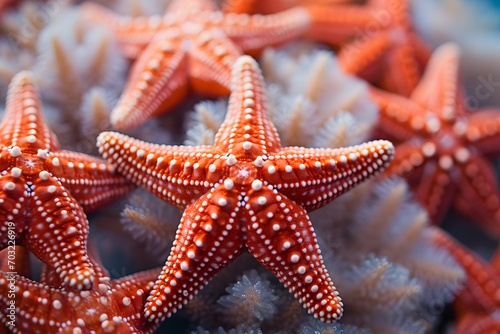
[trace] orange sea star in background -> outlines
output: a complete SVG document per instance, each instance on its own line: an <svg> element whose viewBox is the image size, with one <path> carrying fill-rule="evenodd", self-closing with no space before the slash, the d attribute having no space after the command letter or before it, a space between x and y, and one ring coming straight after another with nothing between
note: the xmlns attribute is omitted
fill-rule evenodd
<svg viewBox="0 0 500 334"><path fill-rule="evenodd" d="M490 264L485 261L438 228L434 228L433 241L435 245L447 249L450 253L464 269L468 277L463 288L459 292L454 304L458 314L458 318L456 327L454 331L455 334L494 334L500 332L500 320L499 316L500 308L500 271L498 267L499 253L495 255L494 263Z"/></svg>
<svg viewBox="0 0 500 334"><path fill-rule="evenodd" d="M122 95L111 115L111 122L118 128L128 128L136 126L154 116L171 108L187 95L188 88L195 92L212 96L229 95L230 76L231 66L240 55L261 49L268 46L292 40L306 31L310 23L310 18L306 10L297 8L271 15L226 14L218 10L212 0L176 0L170 4L164 16L131 18L119 16L104 8L92 3L85 3L83 8L89 21L108 25L114 32L126 56L135 60Z"/></svg>
<svg viewBox="0 0 500 334"><path fill-rule="evenodd" d="M348 148L332 149L312 149L297 147L282 147L277 133L268 116L261 72L256 62L250 56L242 56L235 63L232 74L232 92L226 117L216 137L214 146L167 146L146 143L118 133L105 132L98 137L98 148L105 158L116 165L118 170L134 182L145 187L157 196L185 210L179 226L170 256L157 281L146 306L146 316L152 321L158 322L169 316L190 299L218 272L244 251L248 251L283 283L315 317L327 322L338 320L342 313L342 304L323 264L313 227L306 213L323 206L358 183L379 172L387 166L393 154L393 145L387 141L376 141Z"/></svg>
<svg viewBox="0 0 500 334"><path fill-rule="evenodd" d="M338 56L340 65L346 72L357 75L385 89L408 97L417 84L430 54L431 50L415 31L412 22L409 0L369 0L363 9L371 16L371 20L364 24L358 24L356 38L352 41L342 45ZM332 7L330 15L335 15L335 7ZM329 16L325 11L323 15Z"/></svg>
<svg viewBox="0 0 500 334"><path fill-rule="evenodd" d="M433 55L422 79L409 99L373 88L372 96L381 109L379 123L379 130L397 144L394 161L386 173L406 176L412 184L419 202L426 207L434 222L438 224L452 203L457 210L498 237L500 236L500 192L493 167L486 157L500 154L500 109L488 109L471 112L467 109L459 78L459 48L452 44L447 44L437 49Z"/></svg>
<svg viewBox="0 0 500 334"><path fill-rule="evenodd" d="M15 243L24 246L47 264L54 268L65 284L74 288L87 289L91 287L94 275L86 250L88 223L83 209L94 210L117 199L134 187L121 176L114 173L114 167L100 159L75 152L61 150L56 138L47 125L41 112L41 103L30 72L20 72L13 78L7 94L7 103L4 119L0 126L0 195L0 215L2 219L0 226L0 250Z"/></svg>

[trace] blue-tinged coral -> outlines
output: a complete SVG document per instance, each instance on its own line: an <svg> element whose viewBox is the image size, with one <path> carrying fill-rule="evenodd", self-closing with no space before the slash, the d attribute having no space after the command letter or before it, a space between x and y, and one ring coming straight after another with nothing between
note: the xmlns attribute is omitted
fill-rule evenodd
<svg viewBox="0 0 500 334"><path fill-rule="evenodd" d="M278 298L269 281L257 273L256 271L252 270L248 274L244 274L238 282L231 287L226 288L227 295L219 298L218 303L224 308L226 313L233 314L232 319L238 323L251 323L257 321L262 321L273 316L277 311L276 303Z"/></svg>

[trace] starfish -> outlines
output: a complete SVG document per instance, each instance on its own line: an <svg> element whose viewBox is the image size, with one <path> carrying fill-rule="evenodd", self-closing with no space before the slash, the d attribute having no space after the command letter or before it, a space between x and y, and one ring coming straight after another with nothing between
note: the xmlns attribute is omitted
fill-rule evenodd
<svg viewBox="0 0 500 334"><path fill-rule="evenodd" d="M485 157L500 153L500 110L488 109L471 112L467 109L458 76L459 70L459 48L452 44L447 44L437 49L433 55L422 79L409 98L373 89L372 96L381 109L378 129L397 143L396 156L387 173L407 176L412 183L418 200L425 206L434 222L438 223L452 203L457 210L479 224L498 237L500 236L500 195L493 167Z"/></svg>
<svg viewBox="0 0 500 334"><path fill-rule="evenodd" d="M323 263L313 228L306 212L323 206L361 181L383 170L388 164L393 154L393 145L387 141L377 141L342 149L312 149L297 147L283 147L267 113L262 74L255 60L249 56L241 56L235 64L232 73L232 88L227 115L216 136L214 146L169 146L149 144L115 132L104 132L98 138L98 148L105 158L116 164L118 170L134 182L145 187L158 197L184 210L171 253L155 285L145 309L146 315L151 321L160 321L174 312L190 299L218 272L246 249L268 269L321 321L336 321L342 315L342 304Z"/></svg>
<svg viewBox="0 0 500 334"><path fill-rule="evenodd" d="M61 280L53 268L46 267L42 273L41 283L36 282L22 276L0 272L0 321L10 329L12 333L122 333L152 333L157 326L145 320L142 310L148 294L152 288L159 271L155 269L131 275L112 281L105 269L97 261L91 259L96 275L96 283L92 289L83 291L71 288L60 287ZM13 304L15 313L10 313L9 307ZM12 291L11 282L15 287Z"/></svg>
<svg viewBox="0 0 500 334"><path fill-rule="evenodd" d="M86 253L86 242L88 230L88 222L82 207L91 211L116 199L130 190L132 186L124 177L116 174L113 167L100 159L69 151L61 150L55 136L48 127L41 112L41 103L30 72L20 72L12 80L7 95L7 103L4 119L0 126L0 218L0 249L16 245L24 246L47 264L55 268L64 282L72 287L88 288L92 285L93 277L92 266Z"/></svg>
<svg viewBox="0 0 500 334"><path fill-rule="evenodd" d="M288 41L304 33L308 28L310 20L307 10L296 8L272 15L225 14L218 10L212 0L176 0L171 3L163 17L145 17L131 18L119 16L95 4L84 3L84 11L88 20L109 26L116 34L118 40L126 56L135 60L123 92L111 115L111 121L114 126L122 129L136 126L150 118L173 107L185 96L189 88L198 93L214 96L229 94L231 66L240 55L261 49L267 46Z"/></svg>
<svg viewBox="0 0 500 334"><path fill-rule="evenodd" d="M450 253L464 269L467 275L467 279L454 304L458 314L458 320L454 333L461 334L471 334L498 333L500 330L500 321L499 317L500 309L500 273L496 268L469 250L437 227L433 229L433 243L440 247L447 249Z"/></svg>
<svg viewBox="0 0 500 334"><path fill-rule="evenodd" d="M407 96L411 93L419 81L421 74L430 55L430 48L425 44L414 30L410 13L409 0L370 0L367 5L363 8L364 14L345 16L353 25L357 25L357 37L351 42L347 43L342 46L338 56L340 65L347 73L356 74L388 90ZM324 20L324 33L335 30L338 24L338 17L344 17L338 12L335 6L328 10L321 10L317 12ZM327 29L329 20L333 21L331 29Z"/></svg>

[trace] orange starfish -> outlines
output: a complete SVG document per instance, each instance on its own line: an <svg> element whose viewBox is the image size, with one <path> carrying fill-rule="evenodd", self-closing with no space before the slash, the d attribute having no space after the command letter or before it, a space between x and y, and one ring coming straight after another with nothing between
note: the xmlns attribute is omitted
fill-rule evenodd
<svg viewBox="0 0 500 334"><path fill-rule="evenodd" d="M435 227L433 234L433 241L436 245L447 249L450 253L463 267L467 275L467 280L465 283L464 288L460 291L455 304L458 315L457 328L456 326L454 334L473 334L500 333L500 320L498 316L500 311L500 274L495 267L491 265L467 249L443 231Z"/></svg>
<svg viewBox="0 0 500 334"><path fill-rule="evenodd" d="M86 252L88 223L82 208L93 210L116 199L130 190L133 186L121 176L115 174L114 167L99 159L82 154L61 150L56 138L47 125L41 113L40 100L30 72L22 72L13 77L7 96L6 113L0 127L0 207L1 224L0 249L19 244L27 248L44 262L56 269L61 278L72 287L91 288L94 274Z"/></svg>
<svg viewBox="0 0 500 334"><path fill-rule="evenodd" d="M357 38L353 41L343 45L338 55L340 65L347 73L356 74L386 89L403 95L408 96L416 86L430 54L430 49L421 39L414 30L410 13L409 0L370 0L364 8L365 14L355 17L355 22L352 17L347 17L357 28ZM336 28L338 16L345 17L340 13L336 13L336 7L332 7L330 12L324 10L319 12L325 20L333 20L332 31ZM326 24L325 33L329 30ZM367 22L367 15L370 17Z"/></svg>
<svg viewBox="0 0 500 334"><path fill-rule="evenodd" d="M309 25L310 19L306 10L297 8L273 15L224 14L218 10L211 0L174 0L163 17L132 18L122 17L94 4L86 3L84 9L88 20L108 25L114 31L126 55L131 58L137 58L132 68L123 93L111 115L111 122L118 128L129 128L137 125L177 104L186 94L188 87L198 93L212 95L228 95L229 91L231 66L243 52L251 52L267 46L288 41L304 33Z"/></svg>
<svg viewBox="0 0 500 334"><path fill-rule="evenodd" d="M250 56L242 56L235 63L232 74L232 92L226 117L216 137L214 146L163 146L142 142L118 133L106 132L98 137L99 150L107 160L116 163L118 170L134 182L145 187L158 197L185 210L170 256L157 281L146 306L146 316L152 321L158 322L181 307L219 271L246 249L278 278L304 305L310 312L323 321L335 321L342 315L342 303L323 264L313 228L306 212L321 207L363 180L379 172L388 165L393 153L393 145L387 141L377 141L353 147L338 149L311 149L296 147L281 147L280 140L268 116L263 88L263 78L256 62Z"/></svg>
<svg viewBox="0 0 500 334"><path fill-rule="evenodd" d="M452 203L457 210L484 227L498 237L500 233L500 194L494 171L486 156L500 153L500 110L487 109L471 112L466 108L463 94L458 76L459 70L459 50L455 45L447 44L436 50L421 81L409 99L373 88L372 96L381 109L379 124L379 129L390 138L398 142L395 158L387 172L393 174L407 176L413 184L418 200L426 207L434 222L438 223Z"/></svg>
<svg viewBox="0 0 500 334"><path fill-rule="evenodd" d="M46 267L42 275L41 284L21 276L0 272L0 321L10 329L12 333L21 333L25 334L34 333L128 333L141 334L152 333L157 326L146 321L142 312L147 296L152 288L159 271L155 269L139 273L111 281L109 275L98 262L92 260L93 267L96 273L96 283L92 289L84 291L68 288L59 288L59 275L52 269Z"/></svg>

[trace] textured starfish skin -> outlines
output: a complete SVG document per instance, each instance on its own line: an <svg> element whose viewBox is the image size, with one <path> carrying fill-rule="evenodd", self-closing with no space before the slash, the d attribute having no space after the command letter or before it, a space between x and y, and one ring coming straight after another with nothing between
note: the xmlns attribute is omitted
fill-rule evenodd
<svg viewBox="0 0 500 334"><path fill-rule="evenodd" d="M304 305L307 309L322 321L334 321L342 315L342 303L323 264L313 228L306 212L323 206L358 183L380 171L387 166L393 154L393 145L387 141L377 141L343 149L312 149L296 147L281 147L279 137L267 114L262 76L257 64L250 56L241 56L234 66L232 76L232 92L226 117L216 137L214 146L168 146L149 144L117 133L105 132L98 137L98 147L103 156L117 165L118 170L137 184L145 187L158 197L185 210L168 260L157 281L146 306L146 316L152 321L159 322L181 307L219 271L244 251L248 251L280 280Z"/></svg>
<svg viewBox="0 0 500 334"><path fill-rule="evenodd" d="M494 267L472 252L441 230L436 227L433 231L433 242L438 246L447 249L450 253L464 269L467 275L467 279L455 302L455 307L458 313L458 320L454 333L459 334L471 334L498 333L500 330L500 322L498 318L498 313L500 309L500 274Z"/></svg>
<svg viewBox="0 0 500 334"><path fill-rule="evenodd" d="M8 327L12 333L66 333L70 334L79 333L132 333L141 334L152 333L157 326L146 321L143 312L143 306L158 274L159 270L155 269L139 273L111 281L107 272L97 262L92 260L96 273L96 283L92 289L83 291L70 288L61 288L58 274L46 267L42 275L41 284L24 277L0 272L0 321ZM15 326L10 322L8 306L15 301ZM9 287L10 279L15 279L15 292L11 291Z"/></svg>
<svg viewBox="0 0 500 334"><path fill-rule="evenodd" d="M356 26L357 38L353 41L343 45L339 54L339 63L346 72L358 75L390 91L407 96L411 93L419 81L421 74L430 55L430 49L420 38L413 29L409 5L409 0L371 0L361 9L359 14L346 17ZM338 23L336 19L340 13L335 14L336 6L329 11L323 9L318 12L323 33L334 32L337 28ZM329 24L330 19L333 24ZM360 7L355 5L351 7ZM380 70L381 66L384 70Z"/></svg>
<svg viewBox="0 0 500 334"><path fill-rule="evenodd" d="M3 121L0 125L0 190L0 249L17 244L27 248L44 262L56 269L65 284L82 289L89 288L92 284L94 274L86 252L86 242L88 231L88 224L83 208L93 210L116 199L130 190L133 186L121 176L115 174L113 167L102 160L82 154L60 150L57 140L46 124L42 114L40 101L30 73L22 71L13 78L7 96L6 112Z"/></svg>
<svg viewBox="0 0 500 334"><path fill-rule="evenodd" d="M208 0L177 0L172 2L164 16L132 18L121 17L95 4L87 3L83 6L88 20L107 25L114 31L126 55L135 60L122 95L111 115L111 122L118 128L129 128L140 124L148 119L173 107L184 97L189 89L201 94L216 95L229 95L231 66L240 55L261 49L267 46L288 41L304 33L309 24L309 16L304 9L297 8L271 15L224 14L218 10L213 2Z"/></svg>
<svg viewBox="0 0 500 334"><path fill-rule="evenodd" d="M451 203L460 212L481 225L496 236L500 236L500 194L493 168L485 157L500 154L500 110L487 109L470 112L466 109L458 75L459 67L459 50L455 45L447 44L436 50L421 81L409 98L373 89L372 96L381 109L379 128L383 135L397 143L396 155L387 173L407 176L413 184L418 200L426 207L435 223L439 223Z"/></svg>

